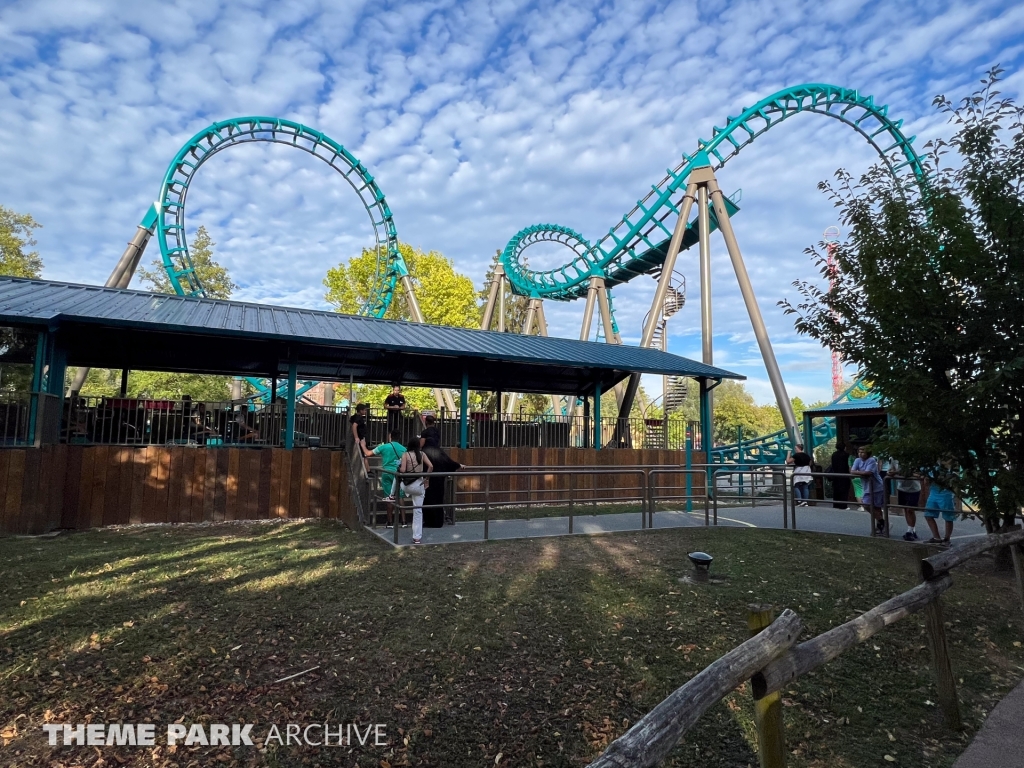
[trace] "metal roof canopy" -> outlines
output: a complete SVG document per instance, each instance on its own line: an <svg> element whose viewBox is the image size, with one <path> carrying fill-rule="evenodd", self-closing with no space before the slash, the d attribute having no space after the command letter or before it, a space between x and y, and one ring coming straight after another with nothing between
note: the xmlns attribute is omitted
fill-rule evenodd
<svg viewBox="0 0 1024 768"><path fill-rule="evenodd" d="M885 410L885 406L875 397L868 396L860 399L841 402L815 408L806 409L803 414L815 417L823 417L848 414L866 413Z"/></svg>
<svg viewBox="0 0 1024 768"><path fill-rule="evenodd" d="M67 365L92 367L286 378L290 360L296 361L298 378L332 381L349 381L460 388L464 371L473 390L589 395L599 383L604 392L633 372L711 379L744 379L741 375L653 349L392 321L323 311L188 297L59 282L0 277L0 324L37 327L56 332L59 345L67 351Z"/></svg>

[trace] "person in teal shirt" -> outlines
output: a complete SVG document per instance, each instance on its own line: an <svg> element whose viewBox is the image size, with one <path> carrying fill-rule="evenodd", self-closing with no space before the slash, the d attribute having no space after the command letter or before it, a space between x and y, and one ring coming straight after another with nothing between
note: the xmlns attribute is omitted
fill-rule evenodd
<svg viewBox="0 0 1024 768"><path fill-rule="evenodd" d="M395 481L402 455L406 452L406 448L401 442L401 432L398 428L390 431L390 441L376 446L371 450L363 448L364 455L368 457L376 455L381 457L382 463L381 485L386 495L385 500L387 507L387 519L386 528L392 528L394 520L394 507L399 489L396 485ZM400 506L399 511L402 527L406 527L404 512Z"/></svg>

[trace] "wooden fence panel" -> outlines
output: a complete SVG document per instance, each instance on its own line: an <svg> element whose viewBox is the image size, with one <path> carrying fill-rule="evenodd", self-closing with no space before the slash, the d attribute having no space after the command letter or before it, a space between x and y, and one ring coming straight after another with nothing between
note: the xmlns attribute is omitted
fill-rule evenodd
<svg viewBox="0 0 1024 768"><path fill-rule="evenodd" d="M0 533L42 532L58 527L81 529L111 524L185 522L317 517L341 519L354 528L358 526L347 483L347 459L341 452L303 449L201 448L186 446L150 446L142 447L63 445L0 450ZM598 476L555 474L534 477L531 500L536 501L564 501L571 482L575 484L578 499L635 496L637 490L617 487L638 482L628 469L646 464L682 468L685 460L683 452L662 450L603 450L572 448L483 448L466 450L450 449L452 457L473 467L549 467L596 466L622 470ZM492 501L525 503L531 482L523 476L493 475L489 478ZM484 489L483 477L463 476L458 481L458 502L484 500L470 491ZM668 474L659 481L660 488L685 489L683 474ZM692 486L700 494L704 482L696 475ZM703 462L703 454L693 453L694 464Z"/></svg>

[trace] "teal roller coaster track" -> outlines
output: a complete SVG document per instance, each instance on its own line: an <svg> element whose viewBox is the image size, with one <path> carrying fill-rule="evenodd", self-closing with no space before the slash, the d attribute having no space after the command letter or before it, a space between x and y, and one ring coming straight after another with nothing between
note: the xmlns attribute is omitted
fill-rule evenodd
<svg viewBox="0 0 1024 768"><path fill-rule="evenodd" d="M514 292L531 298L569 301L586 295L591 277L602 277L609 287L661 270L675 219L681 212L680 200L693 168L709 163L716 171L763 134L798 114L811 113L835 119L859 133L876 151L894 174L907 169L922 183L925 168L912 145L914 138L902 134L902 121L888 118L888 106L876 105L872 96L861 96L858 91L825 84L805 84L780 90L727 120L725 127L714 127L711 140L699 139L694 154L683 154L682 160L600 239L593 243L569 227L543 223L522 229L507 243L500 260ZM399 282L409 272L398 250L397 230L383 192L364 165L341 145L320 132L285 119L256 116L219 121L196 134L180 149L166 171L158 200L148 212L139 228L156 234L164 267L175 291L182 295L205 295L190 254L185 234L185 201L192 178L205 161L223 149L252 142L272 142L296 147L313 155L340 173L360 197L373 229L378 262L374 282L360 313L380 318L387 310ZM550 270L530 270L523 260L524 250L539 242L558 243L572 253L564 265ZM789 441L784 432L762 438L764 453L775 454ZM688 248L697 242L697 219L688 224L681 247ZM725 201L729 217L738 211L737 200ZM748 447L759 444L757 440L744 443ZM712 211L711 226L718 224Z"/></svg>

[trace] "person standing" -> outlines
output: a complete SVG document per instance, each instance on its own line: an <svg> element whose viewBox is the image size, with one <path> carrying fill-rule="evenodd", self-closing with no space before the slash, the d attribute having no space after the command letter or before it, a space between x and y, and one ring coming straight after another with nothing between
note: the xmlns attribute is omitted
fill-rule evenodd
<svg viewBox="0 0 1024 768"><path fill-rule="evenodd" d="M402 420L403 412L406 407L406 398L402 395L400 386L396 384L392 388L392 393L386 397L384 405L387 412L387 424L389 433L396 429L401 431L402 427Z"/></svg>
<svg viewBox="0 0 1024 768"><path fill-rule="evenodd" d="M441 433L434 416L429 414L421 416L424 428L420 435L419 444L429 458L433 467L433 472L453 472L463 469L465 465L455 461L441 448ZM425 491L423 521L424 528L442 528L449 511L444 506L447 477L432 479Z"/></svg>
<svg viewBox="0 0 1024 768"><path fill-rule="evenodd" d="M895 479L898 505L903 511L907 525L907 530L903 536L904 541L916 541L920 538L916 533L916 509L919 505L922 487L921 483L917 478L917 473L911 473L906 477L902 476L899 462L892 458L887 476Z"/></svg>
<svg viewBox="0 0 1024 768"><path fill-rule="evenodd" d="M365 452L367 448L365 437L366 433L368 406L366 403L360 403L356 405L355 412L349 419L354 446L356 451L361 451Z"/></svg>
<svg viewBox="0 0 1024 768"><path fill-rule="evenodd" d="M882 511L884 504L884 495L882 479L878 471L878 463L869 444L858 448L858 458L855 460L850 474L861 479L863 486L863 493L861 502L874 520L872 535L885 535L885 524Z"/></svg>
<svg viewBox="0 0 1024 768"><path fill-rule="evenodd" d="M926 522L932 534L932 538L926 543L949 546L956 516L956 511L954 495L952 489L948 487L955 474L952 469L952 460L944 458L926 479L927 500L924 513ZM940 537L937 524L937 518L941 515L944 522L944 536Z"/></svg>
<svg viewBox="0 0 1024 768"><path fill-rule="evenodd" d="M377 445L372 451L363 447L363 453L366 458L376 455L380 456L382 461L381 486L385 494L386 511L387 515L386 528L392 528L394 519L393 514L397 488L395 484L395 479L399 469L401 459L407 448L400 442L401 434L397 429L390 433L390 442ZM402 527L406 527L404 512L400 506L399 510Z"/></svg>
<svg viewBox="0 0 1024 768"><path fill-rule="evenodd" d="M804 445L797 443L796 451L787 458L787 463L794 466L794 492L796 496L798 506L807 506L813 479L811 475L811 456L804 449Z"/></svg>
<svg viewBox="0 0 1024 768"><path fill-rule="evenodd" d="M850 470L850 458L847 452L845 443L838 442L830 460L829 472L834 475L844 475L844 477L831 477L832 487L833 507L837 509L847 509L851 484L849 476Z"/></svg>
<svg viewBox="0 0 1024 768"><path fill-rule="evenodd" d="M413 477L405 479L406 474L418 474L432 471L432 464L428 456L420 450L420 437L414 437L407 443L405 452L400 463L400 472L403 476L402 491L411 501L413 509L412 518L413 527L412 532L412 544L418 544L422 543L423 515L423 503L426 488L429 482L425 477Z"/></svg>

